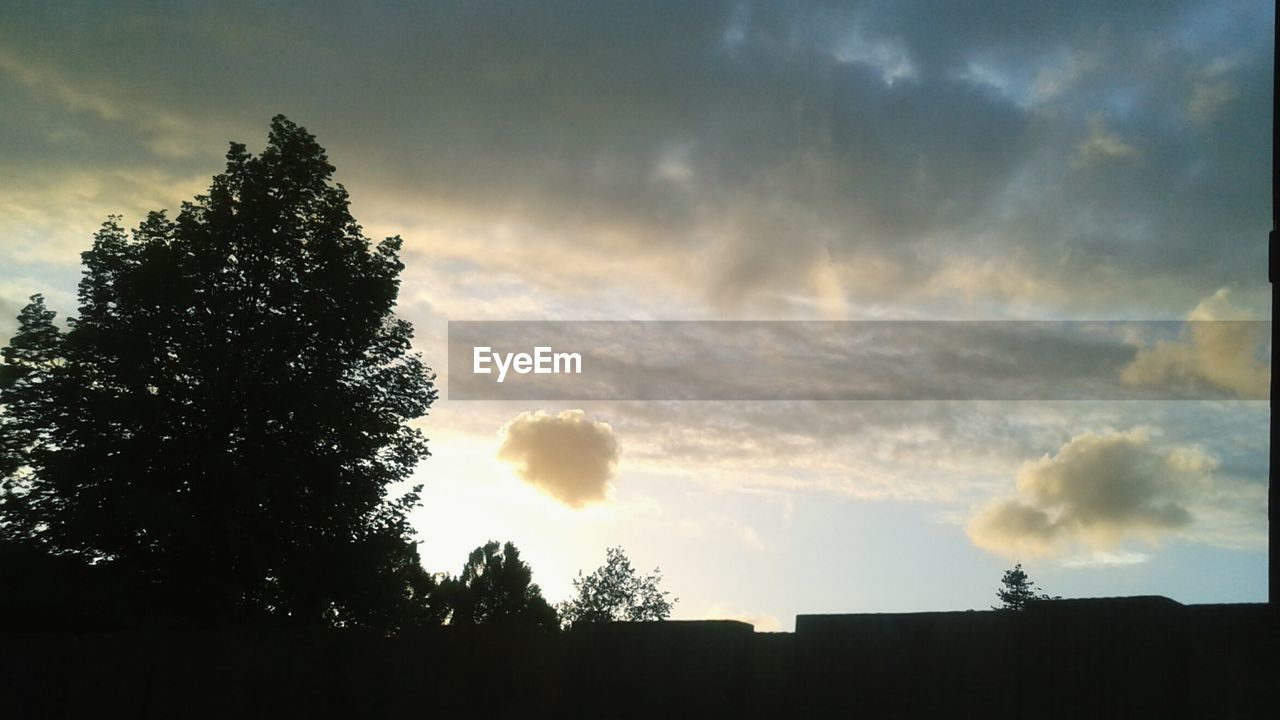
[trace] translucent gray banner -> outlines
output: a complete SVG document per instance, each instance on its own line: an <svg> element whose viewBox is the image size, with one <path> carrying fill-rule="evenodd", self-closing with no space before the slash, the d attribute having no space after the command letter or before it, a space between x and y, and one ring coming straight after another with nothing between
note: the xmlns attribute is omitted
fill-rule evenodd
<svg viewBox="0 0 1280 720"><path fill-rule="evenodd" d="M450 321L446 396L451 400L538 400L545 401L654 400L756 401L795 400L1266 400L1269 396L1270 322L1264 321L544 321Z"/></svg>

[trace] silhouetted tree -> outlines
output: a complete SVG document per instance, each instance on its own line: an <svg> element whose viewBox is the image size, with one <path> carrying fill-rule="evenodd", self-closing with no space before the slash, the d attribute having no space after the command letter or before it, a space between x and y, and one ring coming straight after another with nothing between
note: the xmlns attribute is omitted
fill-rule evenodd
<svg viewBox="0 0 1280 720"><path fill-rule="evenodd" d="M18 317L18 331L2 352L4 363L0 368L0 400L3 404L3 412L0 416L0 487L0 508L4 507L6 495L22 492L22 480L42 465L49 450L57 408L54 386L64 361L63 336L54 323L55 314L46 308L42 295L33 295ZM29 518L0 516L0 531L14 532Z"/></svg>
<svg viewBox="0 0 1280 720"><path fill-rule="evenodd" d="M668 600L669 592L660 590L661 574L657 568L648 576L638 576L621 546L606 549L606 563L585 577L581 571L573 582L574 596L559 606L562 624L567 627L580 622L654 621L668 618L677 599Z"/></svg>
<svg viewBox="0 0 1280 720"><path fill-rule="evenodd" d="M471 552L461 573L457 578L447 577L440 583L438 595L447 612L448 623L456 625L466 625L497 622L528 622L552 628L559 627L556 612L544 598L538 585L532 582L532 571L529 565L521 560L516 546L511 541L500 546L498 542L491 541Z"/></svg>
<svg viewBox="0 0 1280 720"><path fill-rule="evenodd" d="M1028 601L1038 600L1061 599L1056 596L1051 596L1042 592L1022 569L1019 562L1015 567L1004 572L1001 579L1001 585L996 594L1002 605L992 607L992 609L999 609L1022 610Z"/></svg>
<svg viewBox="0 0 1280 720"><path fill-rule="evenodd" d="M402 268L399 237L371 244L350 214L347 190L331 181L334 169L312 135L283 117L274 118L266 149L256 157L232 142L225 172L215 177L208 193L184 204L175 220L154 212L129 236L112 216L83 257L78 314L62 333L38 296L22 312L2 376L0 539L112 569L135 582L155 613L208 623L246 621L396 626L421 620L431 580L421 570L405 514L417 502L419 488L390 493L428 453L424 437L407 423L425 414L436 396L431 372L410 349L411 326L393 314Z"/></svg>

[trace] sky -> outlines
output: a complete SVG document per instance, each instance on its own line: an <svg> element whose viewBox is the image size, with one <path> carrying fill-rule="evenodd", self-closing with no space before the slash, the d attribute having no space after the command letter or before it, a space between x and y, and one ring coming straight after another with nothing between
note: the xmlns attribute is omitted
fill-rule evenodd
<svg viewBox="0 0 1280 720"><path fill-rule="evenodd" d="M903 2L487 3L374 4L6 3L0 21L0 331L9 337L19 308L38 291L63 315L74 314L79 255L110 212L132 224L205 190L233 139L261 149L271 117L281 112L316 135L352 196L352 212L370 237L403 236L405 266L398 312L416 326L415 345L448 388L447 322L471 320L1267 320L1273 3L1263 2ZM744 618L762 630L791 629L796 613L987 609L1002 571L1019 561L1045 590L1068 597L1159 594L1185 602L1264 601L1266 592L1267 403L1246 392L1195 401L604 402L439 401L421 424L434 455L417 468L424 503L412 516L427 569L458 572L469 550L491 539L515 541L550 600L567 598L574 575L602 564L606 546L622 545L639 568L660 567L680 618ZM1257 368L1221 359L1248 337L1189 336L1139 351L1124 378L1160 382L1181 373L1227 390L1267 385Z"/></svg>

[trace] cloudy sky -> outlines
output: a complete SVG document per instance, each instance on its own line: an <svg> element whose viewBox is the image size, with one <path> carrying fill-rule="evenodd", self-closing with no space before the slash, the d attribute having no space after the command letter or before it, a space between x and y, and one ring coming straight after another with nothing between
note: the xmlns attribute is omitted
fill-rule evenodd
<svg viewBox="0 0 1280 720"><path fill-rule="evenodd" d="M1270 319L1265 269L1269 206L1273 4L1266 2L903 2L435 3L416 9L361 3L309 3L270 9L250 5L7 3L0 22L0 329L6 337L26 296L43 291L54 308L73 315L78 256L108 212L133 222L204 190L232 139L260 149L271 117L282 112L317 135L353 197L353 212L371 236L403 235L406 266L400 312L418 327L417 346L446 383L448 320L1203 320ZM435 455L419 468L425 506L414 515L429 570L458 570L468 550L490 539L515 540L552 600L568 594L570 578L603 562L605 546L623 544L640 568L661 566L681 617L752 617L761 628L789 628L796 613L986 608L1002 570L1020 559L1043 587L1063 596L1162 594L1187 602L1265 599L1267 404L1231 398L1158 402L440 402L423 424ZM1223 355L1251 338L1212 330L1137 350L1124 381L1154 384L1193 376L1225 390L1266 387L1251 364Z"/></svg>

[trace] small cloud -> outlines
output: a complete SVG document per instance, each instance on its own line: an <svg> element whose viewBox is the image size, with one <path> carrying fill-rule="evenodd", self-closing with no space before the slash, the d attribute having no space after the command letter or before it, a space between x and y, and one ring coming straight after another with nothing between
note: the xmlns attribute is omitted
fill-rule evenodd
<svg viewBox="0 0 1280 720"><path fill-rule="evenodd" d="M757 632L780 632L781 624L775 616L761 613L754 613L738 610L733 610L719 604L710 606L704 617L709 620L732 620L746 623L752 625Z"/></svg>
<svg viewBox="0 0 1280 720"><path fill-rule="evenodd" d="M1072 568L1129 566L1147 562L1151 559L1150 555L1141 552L1123 551L1108 552L1104 551L1094 551L1088 553L1077 555L1062 561L1062 566Z"/></svg>
<svg viewBox="0 0 1280 720"><path fill-rule="evenodd" d="M1202 128L1207 127L1221 115L1223 109L1240 95L1236 87L1224 78L1235 69L1236 63L1222 58L1218 58L1209 63L1199 74L1197 79L1192 82L1190 96L1187 102L1186 113L1193 123Z"/></svg>
<svg viewBox="0 0 1280 720"><path fill-rule="evenodd" d="M1016 555L1048 555L1080 542L1094 549L1112 550L1126 537L1135 536L1153 541L1157 536L1186 527L1193 521L1188 505L1209 487L1210 475L1218 463L1194 445L1165 449L1154 445L1145 429L1137 428L1127 432L1087 433L1074 437L1056 453L1024 464L1017 473L1017 496L996 501L972 519L967 531L974 544L997 553Z"/></svg>
<svg viewBox="0 0 1280 720"><path fill-rule="evenodd" d="M1084 167L1095 163L1113 160L1136 159L1140 158L1140 153L1134 146L1126 142L1117 134L1107 128L1101 118L1095 117L1089 121L1089 136L1078 145L1071 164L1076 167Z"/></svg>
<svg viewBox="0 0 1280 720"><path fill-rule="evenodd" d="M502 441L497 458L512 464L521 478L572 508L579 508L587 504L604 500L620 454L619 444L610 424L588 419L582 410L568 410L554 416L541 411L521 413L502 428Z"/></svg>
<svg viewBox="0 0 1280 720"><path fill-rule="evenodd" d="M1195 82L1192 87L1191 97L1188 102L1187 111L1188 115L1197 126L1204 127L1209 126L1221 113L1222 109L1234 100L1239 94L1235 87L1226 82Z"/></svg>
<svg viewBox="0 0 1280 720"><path fill-rule="evenodd" d="M1149 348L1140 348L1132 363L1122 371L1122 381L1132 385L1157 385L1206 383L1235 393L1243 398L1260 399L1269 397L1270 377L1269 364L1262 358L1260 350L1266 347L1268 342L1264 325L1250 322L1224 322L1228 318L1239 318L1241 313L1230 305L1228 288L1222 288L1196 306L1188 316L1189 323L1181 339L1175 342L1162 341Z"/></svg>

